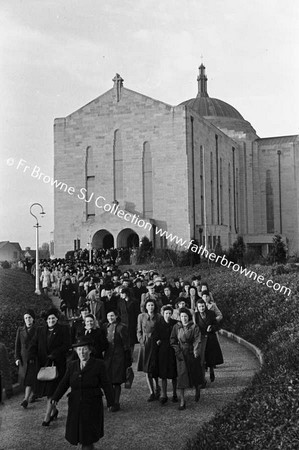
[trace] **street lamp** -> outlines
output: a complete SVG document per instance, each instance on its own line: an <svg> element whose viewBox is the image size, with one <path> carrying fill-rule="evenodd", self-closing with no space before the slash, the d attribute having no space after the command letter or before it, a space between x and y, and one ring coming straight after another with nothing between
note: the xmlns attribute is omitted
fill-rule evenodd
<svg viewBox="0 0 299 450"><path fill-rule="evenodd" d="M92 237L90 233L89 238L89 242L87 244L89 254L89 258L88 259L90 264L92 261Z"/></svg>
<svg viewBox="0 0 299 450"><path fill-rule="evenodd" d="M36 220L36 225L34 226L36 229L36 277L35 292L37 295L41 295L39 279L39 228L41 227L38 222L38 218L32 213L32 208L35 206L39 206L41 209L40 215L43 217L45 213L41 204L39 203L33 203L30 207L30 213Z"/></svg>

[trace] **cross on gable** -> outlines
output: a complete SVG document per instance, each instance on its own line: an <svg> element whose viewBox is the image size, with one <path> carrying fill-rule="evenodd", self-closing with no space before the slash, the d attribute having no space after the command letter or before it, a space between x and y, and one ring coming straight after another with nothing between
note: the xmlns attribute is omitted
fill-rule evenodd
<svg viewBox="0 0 299 450"><path fill-rule="evenodd" d="M117 73L116 74L112 81L114 82L114 88L116 92L116 96L117 102L119 102L121 93L121 89L123 85L123 81L124 81L121 76Z"/></svg>

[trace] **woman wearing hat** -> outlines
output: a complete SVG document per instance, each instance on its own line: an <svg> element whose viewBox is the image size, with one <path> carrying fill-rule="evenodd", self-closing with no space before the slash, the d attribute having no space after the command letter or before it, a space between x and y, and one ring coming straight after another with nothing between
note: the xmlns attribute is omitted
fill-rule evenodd
<svg viewBox="0 0 299 450"><path fill-rule="evenodd" d="M46 410L42 426L49 426L50 422L57 418L58 410L52 407L51 398L61 379L62 379L66 369L66 359L67 353L70 347L70 333L69 326L58 324L59 314L58 309L50 308L45 315L46 325L37 328L35 336L33 337L29 351L29 360L37 362L38 369L42 367L54 365L56 366L58 372L58 376L56 379L49 381L37 381L37 395L41 397L47 396L47 403Z"/></svg>
<svg viewBox="0 0 299 450"><path fill-rule="evenodd" d="M186 408L185 397L185 389L195 387L195 401L198 402L200 397L200 385L203 384L203 379L200 356L200 351L201 337L199 329L197 325L192 322L192 314L188 308L180 308L180 322L173 327L170 339L170 343L175 352L177 364L177 371L178 375L177 380L177 386L180 392L180 403L179 410L183 410Z"/></svg>
<svg viewBox="0 0 299 450"><path fill-rule="evenodd" d="M32 393L31 402L34 401L35 396L33 392L35 387L37 370L36 369L36 363L29 364L28 354L31 343L34 336L36 332L35 319L35 314L32 309L28 309L24 314L23 318L24 322L24 325L18 328L17 331L15 343L15 362L19 369L19 380L21 384L25 387L25 393L24 398L21 404L22 408L27 408L29 401L30 396Z"/></svg>
<svg viewBox="0 0 299 450"><path fill-rule="evenodd" d="M104 362L91 356L92 342L88 336L82 336L73 346L79 358L69 363L67 370L52 397L52 404L54 408L70 386L71 390L68 396L68 413L67 417L65 437L68 442L73 445L80 443L83 450L90 450L94 449L94 443L104 436L104 411L102 397L102 390L103 388L107 401L108 408L114 404L114 396L111 383L108 378Z"/></svg>

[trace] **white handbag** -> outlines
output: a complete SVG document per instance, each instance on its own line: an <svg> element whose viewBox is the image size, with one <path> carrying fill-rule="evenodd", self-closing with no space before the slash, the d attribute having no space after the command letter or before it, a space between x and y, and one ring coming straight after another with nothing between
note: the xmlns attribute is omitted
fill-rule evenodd
<svg viewBox="0 0 299 450"><path fill-rule="evenodd" d="M42 381L51 381L57 378L58 377L58 373L57 368L54 364L54 362L53 361L51 366L41 367L37 375L37 380Z"/></svg>

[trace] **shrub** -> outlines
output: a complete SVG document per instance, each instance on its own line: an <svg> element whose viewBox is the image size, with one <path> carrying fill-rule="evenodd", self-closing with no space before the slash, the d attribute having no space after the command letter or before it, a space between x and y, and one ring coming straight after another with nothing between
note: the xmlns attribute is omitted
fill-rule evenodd
<svg viewBox="0 0 299 450"><path fill-rule="evenodd" d="M273 243L272 250L270 254L271 258L272 258L272 262L284 263L286 259L286 253L287 255L286 247L283 241L282 242L282 237L278 234L276 234L273 239Z"/></svg>
<svg viewBox="0 0 299 450"><path fill-rule="evenodd" d="M1 265L3 269L9 269L11 267L10 263L6 260L2 262Z"/></svg>
<svg viewBox="0 0 299 450"><path fill-rule="evenodd" d="M139 249L138 247L137 259L137 263L139 264L147 262L151 256L153 251L152 244L149 239L145 236L141 239L141 243Z"/></svg>

